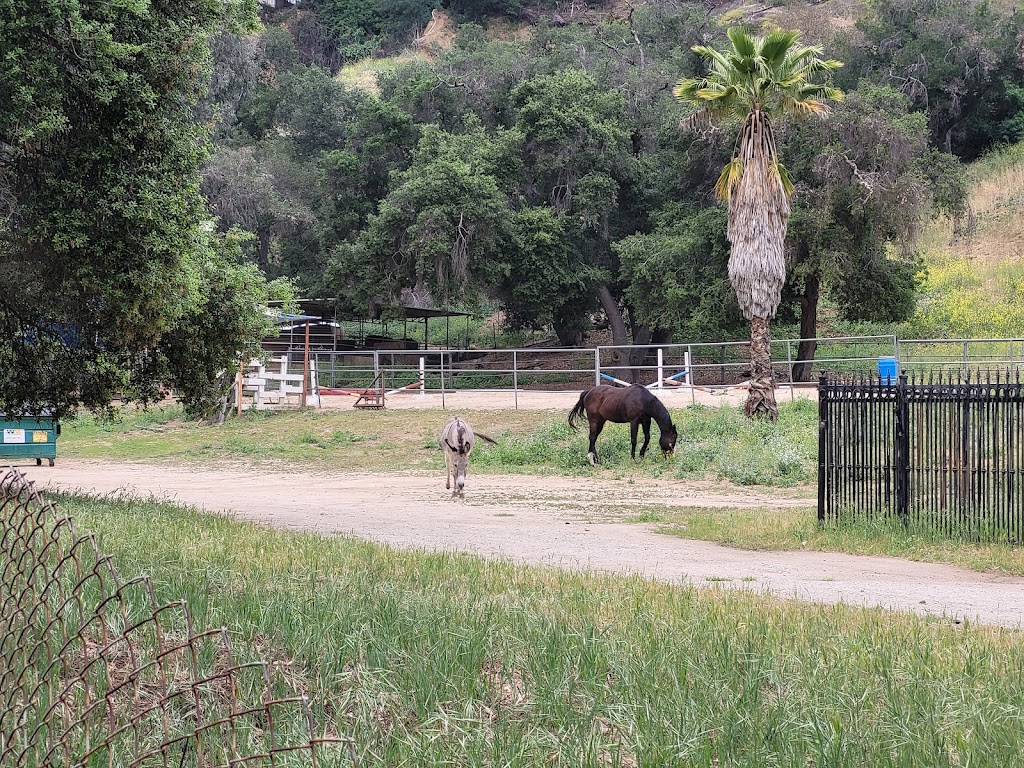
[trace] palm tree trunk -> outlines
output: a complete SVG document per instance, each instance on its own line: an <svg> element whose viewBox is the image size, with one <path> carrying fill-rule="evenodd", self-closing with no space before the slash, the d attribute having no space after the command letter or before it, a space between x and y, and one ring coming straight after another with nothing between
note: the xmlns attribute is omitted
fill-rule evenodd
<svg viewBox="0 0 1024 768"><path fill-rule="evenodd" d="M778 412L775 396L775 384L770 352L771 333L769 318L751 317L751 344L750 348L751 374L750 386L744 411L749 418L766 418L771 421L777 420Z"/></svg>

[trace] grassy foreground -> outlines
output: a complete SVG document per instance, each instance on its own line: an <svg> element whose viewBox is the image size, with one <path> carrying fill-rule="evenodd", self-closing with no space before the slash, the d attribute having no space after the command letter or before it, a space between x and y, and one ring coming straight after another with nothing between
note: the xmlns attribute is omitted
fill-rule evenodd
<svg viewBox="0 0 1024 768"><path fill-rule="evenodd" d="M205 626L225 625L267 653L297 661L293 674L309 689L338 733L352 737L362 766L464 765L469 766L1010 766L1023 759L1020 701L1024 700L1024 638L1018 633L977 626L960 626L879 611L782 603L740 592L667 586L635 578L605 577L520 567L464 556L402 553L351 540L278 532L165 504L61 497L58 504L83 530L94 529L123 576L148 571L163 601L185 597Z"/></svg>

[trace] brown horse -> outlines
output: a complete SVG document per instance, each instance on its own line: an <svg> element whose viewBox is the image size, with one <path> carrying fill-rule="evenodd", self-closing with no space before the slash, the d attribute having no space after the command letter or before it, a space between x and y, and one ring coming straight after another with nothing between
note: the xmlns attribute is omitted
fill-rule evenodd
<svg viewBox="0 0 1024 768"><path fill-rule="evenodd" d="M677 438L677 431L666 408L657 397L641 385L635 384L627 388L599 385L583 392L578 402L570 413L568 420L569 426L576 430L575 420L585 412L589 423L589 441L588 459L592 465L597 465L596 441L606 422L630 423L631 435L631 457L636 459L636 450L638 426L643 425L644 440L639 457L644 458L650 439L650 426L652 419L658 423L660 434L659 444L664 456L672 456Z"/></svg>

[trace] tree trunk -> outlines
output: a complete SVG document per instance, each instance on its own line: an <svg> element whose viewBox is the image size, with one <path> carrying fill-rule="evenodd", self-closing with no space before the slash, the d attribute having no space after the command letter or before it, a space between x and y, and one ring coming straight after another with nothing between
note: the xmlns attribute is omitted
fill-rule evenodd
<svg viewBox="0 0 1024 768"><path fill-rule="evenodd" d="M556 318L553 323L553 327L559 343L562 347L571 347L578 346L582 343L583 335L576 323L567 321L563 318Z"/></svg>
<svg viewBox="0 0 1024 768"><path fill-rule="evenodd" d="M613 346L624 347L629 344L628 333L622 312L607 286L601 286L599 290L599 296L602 307L607 317L612 333ZM611 375L621 379L629 376L629 370L618 370L615 366L625 366L629 364L628 350L621 348L610 351ZM602 354L610 354L606 352Z"/></svg>
<svg viewBox="0 0 1024 768"><path fill-rule="evenodd" d="M753 317L751 321L751 345L750 349L751 369L750 387L744 413L751 418L766 418L771 421L777 420L778 412L775 396L775 384L771 358L770 343L771 339L769 318Z"/></svg>
<svg viewBox="0 0 1024 768"><path fill-rule="evenodd" d="M650 343L658 345L668 345L672 343L673 331L672 329L664 328L658 328L653 331Z"/></svg>
<svg viewBox="0 0 1024 768"><path fill-rule="evenodd" d="M797 353L797 362L793 365L792 376L794 381L804 382L810 381L813 361L816 351L817 317L817 310L820 292L820 281L817 273L806 277L804 295L798 299L801 308L800 323L800 341Z"/></svg>
<svg viewBox="0 0 1024 768"><path fill-rule="evenodd" d="M271 233L269 228L260 228L257 232L258 246L257 259L257 263L261 270L266 274L269 266L269 255L271 239Z"/></svg>
<svg viewBox="0 0 1024 768"><path fill-rule="evenodd" d="M632 367L635 366L643 366L654 350L649 348L631 349L628 359L628 363L631 367L628 372L628 376L624 378L632 383L642 383L642 371ZM633 338L632 342L634 346L643 347L649 344L651 339L651 329L645 325L641 325L633 328Z"/></svg>

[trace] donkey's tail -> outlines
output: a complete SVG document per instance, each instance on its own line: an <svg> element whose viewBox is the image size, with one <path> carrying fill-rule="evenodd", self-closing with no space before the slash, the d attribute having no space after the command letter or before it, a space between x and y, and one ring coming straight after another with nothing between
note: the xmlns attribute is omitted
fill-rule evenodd
<svg viewBox="0 0 1024 768"><path fill-rule="evenodd" d="M474 432L475 437L480 438L492 444L497 445L497 441L487 435L483 434L479 432Z"/></svg>
<svg viewBox="0 0 1024 768"><path fill-rule="evenodd" d="M571 428L575 430L577 427L575 421L576 419L584 414L585 407L584 406L585 397L590 390L582 392L577 403L571 411L568 418L568 423Z"/></svg>

